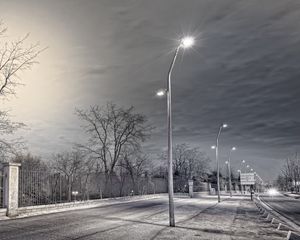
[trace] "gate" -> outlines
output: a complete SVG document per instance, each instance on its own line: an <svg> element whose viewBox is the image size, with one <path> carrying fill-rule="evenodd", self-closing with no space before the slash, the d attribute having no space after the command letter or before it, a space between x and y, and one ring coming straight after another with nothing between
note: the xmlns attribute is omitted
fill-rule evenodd
<svg viewBox="0 0 300 240"><path fill-rule="evenodd" d="M21 207L38 205L42 205L58 203L67 202L67 192L66 190L68 185L65 177L58 173L51 173L44 171L29 171L20 169L19 176L19 206Z"/></svg>

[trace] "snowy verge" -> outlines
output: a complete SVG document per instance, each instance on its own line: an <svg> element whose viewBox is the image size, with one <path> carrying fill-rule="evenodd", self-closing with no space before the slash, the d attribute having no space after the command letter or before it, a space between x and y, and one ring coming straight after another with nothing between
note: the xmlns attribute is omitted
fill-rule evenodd
<svg viewBox="0 0 300 240"><path fill-rule="evenodd" d="M81 209L97 207L111 205L124 203L128 202L145 200L150 199L158 198L163 197L168 195L166 194L152 194L150 195L145 195L131 196L111 198L99 199L95 200L79 201L64 203L51 204L47 205L42 205L23 207L18 208L18 216L14 217L13 218L22 218L32 216L48 214L67 211ZM2 217L0 220L12 219L12 218Z"/></svg>

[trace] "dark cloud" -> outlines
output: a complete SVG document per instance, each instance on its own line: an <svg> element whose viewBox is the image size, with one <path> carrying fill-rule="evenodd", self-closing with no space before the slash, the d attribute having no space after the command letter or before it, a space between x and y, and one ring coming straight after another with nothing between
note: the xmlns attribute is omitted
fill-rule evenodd
<svg viewBox="0 0 300 240"><path fill-rule="evenodd" d="M100 104L113 100L122 105L133 105L148 116L150 121L156 128L151 139L146 145L149 152L158 153L166 144L166 100L153 97L155 90L166 86L166 75L178 38L184 34L193 34L198 37L196 47L181 54L175 67L173 81L173 106L175 143L187 142L194 146L199 146L213 157L208 147L214 143L219 124L226 121L230 126L222 135L222 159L225 161L229 147L236 144L239 149L232 157L238 167L241 159L247 159L267 180L278 173L282 159L299 149L300 131L300 113L298 109L300 102L299 72L300 52L300 3L296 0L283 1L279 0L231 1L208 0L120 1L70 1L31 2L36 8L51 12L52 21L62 24L65 30L74 40L70 46L71 51L78 62L80 69L70 69L79 73L75 79L68 80L74 91L74 105L86 106L90 104ZM64 132L60 140L67 139L74 135L75 124L68 126L59 123ZM57 116L57 121L63 121L63 117Z"/></svg>

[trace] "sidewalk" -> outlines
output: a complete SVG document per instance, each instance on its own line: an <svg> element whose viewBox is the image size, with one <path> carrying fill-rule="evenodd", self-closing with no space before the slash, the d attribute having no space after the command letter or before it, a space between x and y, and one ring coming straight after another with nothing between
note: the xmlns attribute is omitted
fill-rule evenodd
<svg viewBox="0 0 300 240"><path fill-rule="evenodd" d="M283 195L297 199L300 199L300 194L298 193L285 192L284 194L283 192Z"/></svg>
<svg viewBox="0 0 300 240"><path fill-rule="evenodd" d="M253 239L265 239L274 240L285 239L287 232L278 231L268 222L261 217L254 203L249 200L249 198L236 196L232 198L224 200L221 203L205 209L185 220L179 220L177 224L176 228L167 228L158 235L155 239L205 239L213 240L242 239L246 240ZM190 209L188 207L177 209L176 214L181 219L180 215L186 215Z"/></svg>

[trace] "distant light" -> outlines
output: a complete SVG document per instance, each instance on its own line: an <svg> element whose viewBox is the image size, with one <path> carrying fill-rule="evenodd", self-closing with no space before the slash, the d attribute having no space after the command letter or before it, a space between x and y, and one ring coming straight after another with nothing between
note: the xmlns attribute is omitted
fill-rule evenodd
<svg viewBox="0 0 300 240"><path fill-rule="evenodd" d="M280 193L276 190L278 189L272 188L270 188L267 193L271 196L274 196L279 194Z"/></svg>
<svg viewBox="0 0 300 240"><path fill-rule="evenodd" d="M238 170L236 171L240 173L241 171L242 170Z"/></svg>
<svg viewBox="0 0 300 240"><path fill-rule="evenodd" d="M245 167L249 168L251 166L248 165Z"/></svg>
<svg viewBox="0 0 300 240"><path fill-rule="evenodd" d="M230 150L235 151L236 149L236 147L232 147L232 149Z"/></svg>
<svg viewBox="0 0 300 240"><path fill-rule="evenodd" d="M242 163L245 163L245 160L242 160Z"/></svg>
<svg viewBox="0 0 300 240"><path fill-rule="evenodd" d="M225 164L228 164L228 161L226 161Z"/></svg>
<svg viewBox="0 0 300 240"><path fill-rule="evenodd" d="M228 126L228 124L224 123L222 126L223 128L227 128Z"/></svg>
<svg viewBox="0 0 300 240"><path fill-rule="evenodd" d="M252 167L250 171L253 171Z"/></svg>
<svg viewBox="0 0 300 240"><path fill-rule="evenodd" d="M184 37L181 41L181 46L184 48L188 48L192 46L193 44L194 46L194 38L190 36L186 36L188 37Z"/></svg>
<svg viewBox="0 0 300 240"><path fill-rule="evenodd" d="M162 97L163 96L166 94L166 90L162 89L161 89L156 92L156 96Z"/></svg>
<svg viewBox="0 0 300 240"><path fill-rule="evenodd" d="M212 145L214 146L211 146L211 149L216 149L216 146Z"/></svg>

